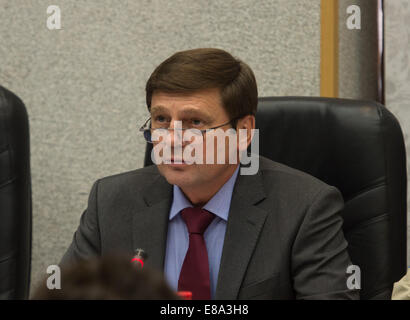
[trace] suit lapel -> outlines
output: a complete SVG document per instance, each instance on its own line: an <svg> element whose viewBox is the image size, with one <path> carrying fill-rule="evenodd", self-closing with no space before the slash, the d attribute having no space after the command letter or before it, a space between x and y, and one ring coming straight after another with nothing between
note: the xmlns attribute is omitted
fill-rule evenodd
<svg viewBox="0 0 410 320"><path fill-rule="evenodd" d="M228 220L220 266L217 286L215 295L215 299L236 299L248 265L264 223L267 215L266 211L254 205L266 198L262 182L261 173L260 171L255 175L244 176L238 175L233 192Z"/></svg>
<svg viewBox="0 0 410 320"><path fill-rule="evenodd" d="M266 211L255 205L266 197L262 183L261 170L255 175L244 176L239 174L234 186L228 220L215 295L215 299L236 299L248 265L267 215ZM158 173L150 184L142 190L145 206L136 210L133 216L132 229L134 250L140 248L148 254L146 264L162 272L164 265L169 215L169 211L172 203L173 189L163 176Z"/></svg>
<svg viewBox="0 0 410 320"><path fill-rule="evenodd" d="M169 212L172 201L172 185L168 184L165 178L158 173L150 185L143 189L143 196L146 207L140 208L133 216L132 232L133 236L133 250L141 248L148 254L146 264L155 269L162 271L164 266L164 262L168 227Z"/></svg>

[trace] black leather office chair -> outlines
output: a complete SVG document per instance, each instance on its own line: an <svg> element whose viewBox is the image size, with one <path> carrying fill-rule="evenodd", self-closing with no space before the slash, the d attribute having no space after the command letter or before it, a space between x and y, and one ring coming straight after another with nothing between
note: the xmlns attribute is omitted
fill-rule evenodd
<svg viewBox="0 0 410 320"><path fill-rule="evenodd" d="M23 103L15 94L0 86L0 299L23 299L28 298L30 280L31 250L32 214L31 201L30 155L29 146L29 128L27 112Z"/></svg>
<svg viewBox="0 0 410 320"><path fill-rule="evenodd" d="M305 97L275 97L273 98L260 98L256 118L256 126L260 131L260 155L306 172L339 189L343 195L345 202L345 208L343 212L344 224L343 230L349 245L348 250L353 263L359 266L361 271L361 299L390 299L393 283L403 277L407 270L406 253L406 220L406 191L407 187L405 146L401 129L397 120L385 107L375 102L340 99ZM144 166L152 164L150 157L152 146L147 144Z"/></svg>

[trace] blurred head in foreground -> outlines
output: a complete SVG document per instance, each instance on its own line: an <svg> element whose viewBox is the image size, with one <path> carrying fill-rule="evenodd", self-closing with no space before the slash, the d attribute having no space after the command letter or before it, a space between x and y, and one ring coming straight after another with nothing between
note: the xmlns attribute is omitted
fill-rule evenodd
<svg viewBox="0 0 410 320"><path fill-rule="evenodd" d="M37 300L141 300L174 300L179 298L175 292L171 290L160 273L145 267L142 269L133 264L128 256L106 256L82 261L78 263L61 267L61 289L48 289L46 285L46 280L43 281L38 289L33 294L32 299Z"/></svg>

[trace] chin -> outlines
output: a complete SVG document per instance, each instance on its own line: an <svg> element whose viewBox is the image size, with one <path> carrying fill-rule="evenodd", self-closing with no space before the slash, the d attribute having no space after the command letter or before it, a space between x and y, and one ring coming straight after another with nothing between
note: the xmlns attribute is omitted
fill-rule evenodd
<svg viewBox="0 0 410 320"><path fill-rule="evenodd" d="M177 168L171 167L167 165L161 165L157 167L160 172L165 178L169 184L177 185L181 187L182 186L188 186L192 184L193 172L188 167L182 168Z"/></svg>

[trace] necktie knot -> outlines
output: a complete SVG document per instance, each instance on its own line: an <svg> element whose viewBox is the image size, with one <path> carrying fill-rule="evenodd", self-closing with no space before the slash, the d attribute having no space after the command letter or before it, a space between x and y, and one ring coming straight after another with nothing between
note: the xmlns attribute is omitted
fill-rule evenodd
<svg viewBox="0 0 410 320"><path fill-rule="evenodd" d="M189 234L203 234L209 225L212 221L214 219L215 215L208 211L204 209L196 207L189 207L182 210L181 215L187 226Z"/></svg>

